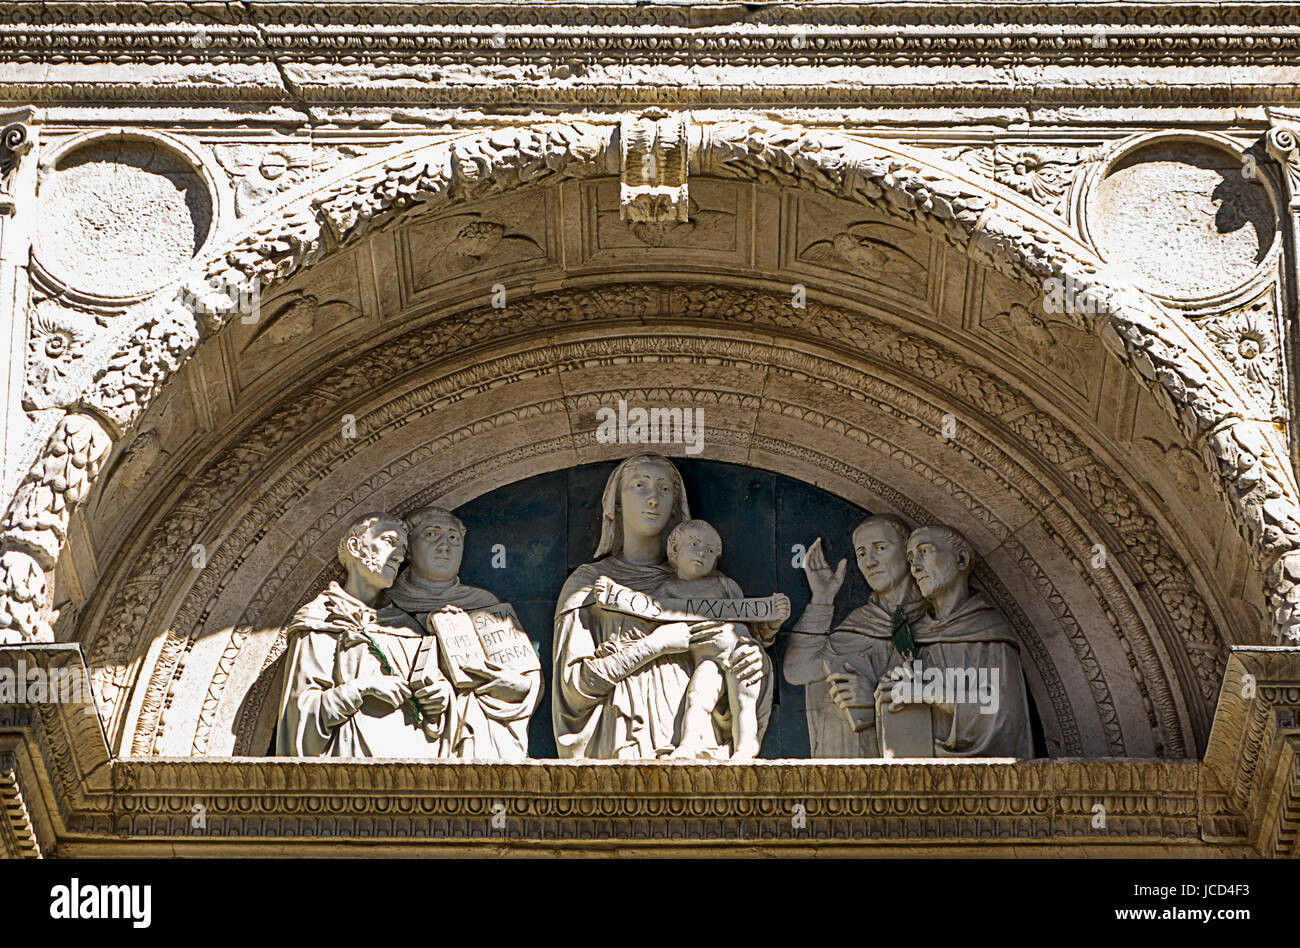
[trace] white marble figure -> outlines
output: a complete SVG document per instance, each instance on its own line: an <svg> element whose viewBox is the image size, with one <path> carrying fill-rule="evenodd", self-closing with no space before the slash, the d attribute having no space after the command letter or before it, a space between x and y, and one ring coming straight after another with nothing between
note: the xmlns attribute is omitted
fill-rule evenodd
<svg viewBox="0 0 1300 948"><path fill-rule="evenodd" d="M753 623L757 639L746 624L731 622L697 625L690 654L694 667L686 693L681 740L670 756L676 758L707 757L713 734L712 713L725 692L732 739L731 761L748 761L757 756L760 743L757 709L761 681L751 678L742 681L734 670L742 645L771 645L781 622L789 615L788 601L782 596L786 609L770 623ZM655 591L656 598L692 600L706 599L739 600L745 596L737 583L714 568L723 550L720 536L708 522L699 519L685 521L674 528L666 540L666 556L676 575L666 581Z"/></svg>
<svg viewBox="0 0 1300 948"><path fill-rule="evenodd" d="M940 525L918 528L908 539L907 554L913 576L929 607L912 629L920 657L890 670L877 687L882 716L909 705L929 705L934 757L1032 757L1032 743L1026 686L1014 635L1004 617L981 593L972 593L968 581L976 560L973 547L957 530Z"/></svg>
<svg viewBox="0 0 1300 948"><path fill-rule="evenodd" d="M481 615L490 612L511 620L514 630L506 629L506 639L495 652L491 640L486 647L498 660L487 657L480 663L460 665L467 674L457 686L444 673L434 689L446 701L443 756L464 759L522 760L528 757L528 723L541 699L544 687L538 659L523 633L512 608L487 590L461 583L458 575L463 557L466 532L463 522L448 510L431 505L406 517L410 532L410 560L385 595L385 600L412 615L420 626L434 633L437 615L452 611ZM447 649L441 651L444 662L448 660Z"/></svg>
<svg viewBox="0 0 1300 948"><path fill-rule="evenodd" d="M874 691L884 672L904 660L894 645L895 634L902 635L901 622L915 623L926 607L909 569L906 544L912 528L898 516L883 514L869 517L856 527L852 536L857 566L872 589L868 600L832 627L834 600L843 583L846 563L843 559L831 570L818 537L805 553L804 566L812 598L795 625L783 659L783 675L790 684L804 685L812 757L822 758L881 757L876 725Z"/></svg>
<svg viewBox="0 0 1300 948"><path fill-rule="evenodd" d="M384 513L372 513L357 519L340 542L337 553L347 575L342 585L336 582L297 612L288 628L288 661L276 737L276 755L308 757L443 757L439 722L446 712L446 699L440 688L419 677L412 684L412 670L425 634L404 611L391 606L378 606L381 591L393 583L407 546L407 527L401 520Z"/></svg>
<svg viewBox="0 0 1300 948"><path fill-rule="evenodd" d="M693 670L691 622L666 622L605 608L593 593L602 576L642 593L652 593L675 576L666 559L666 538L675 526L690 519L682 478L670 460L656 454L641 454L621 462L608 479L602 498L602 533L595 560L573 571L562 590L555 617L553 716L558 752L561 758L647 759L668 755L680 742L680 723ZM757 642L738 642L731 654L731 666L739 686L759 685L756 703L757 735L760 740L769 718L773 686L770 660ZM710 756L727 759L734 753L729 728L720 727L715 716L702 750Z"/></svg>

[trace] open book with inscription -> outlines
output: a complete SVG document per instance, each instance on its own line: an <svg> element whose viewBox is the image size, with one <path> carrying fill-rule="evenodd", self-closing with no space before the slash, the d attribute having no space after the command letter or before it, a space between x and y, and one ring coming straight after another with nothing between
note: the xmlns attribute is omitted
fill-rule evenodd
<svg viewBox="0 0 1300 948"><path fill-rule="evenodd" d="M767 623L780 621L776 596L734 599L708 598L675 599L661 598L626 587L603 575L594 583L593 600L611 611L668 622L681 621L697 621L702 618L743 623Z"/></svg>
<svg viewBox="0 0 1300 948"><path fill-rule="evenodd" d="M442 671L457 688L465 688L481 682L483 677L474 675L469 669L486 669L490 664L519 673L539 670L541 666L539 657L521 626L513 608L508 602L468 612L455 606L447 606L428 615L428 626L438 640Z"/></svg>

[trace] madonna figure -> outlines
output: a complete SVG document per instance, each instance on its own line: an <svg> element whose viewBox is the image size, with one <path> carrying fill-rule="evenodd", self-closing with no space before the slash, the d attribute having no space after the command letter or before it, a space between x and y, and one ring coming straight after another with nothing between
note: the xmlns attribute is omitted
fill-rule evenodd
<svg viewBox="0 0 1300 948"><path fill-rule="evenodd" d="M665 538L676 525L690 518L682 477L668 458L647 452L623 461L612 473L604 489L601 539L593 561L576 569L564 584L555 615L553 717L560 758L641 759L668 756L680 741L683 704L693 669L691 648L709 634L688 622L664 622L608 610L593 599L593 588L602 575L640 592L651 593L674 575L666 557ZM760 741L770 714L773 687L771 661L757 643L747 643L733 655L733 668L741 682L760 680L758 711ZM713 714L712 758L730 759L732 728L724 701Z"/></svg>

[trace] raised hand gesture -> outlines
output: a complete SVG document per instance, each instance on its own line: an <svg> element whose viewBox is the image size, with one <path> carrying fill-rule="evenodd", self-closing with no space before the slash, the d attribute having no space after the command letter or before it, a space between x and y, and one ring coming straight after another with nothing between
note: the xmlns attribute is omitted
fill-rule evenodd
<svg viewBox="0 0 1300 948"><path fill-rule="evenodd" d="M831 605L844 581L847 559L841 559L833 571L830 567L823 552L820 537L808 549L804 558L804 568L811 592L811 603L822 605Z"/></svg>

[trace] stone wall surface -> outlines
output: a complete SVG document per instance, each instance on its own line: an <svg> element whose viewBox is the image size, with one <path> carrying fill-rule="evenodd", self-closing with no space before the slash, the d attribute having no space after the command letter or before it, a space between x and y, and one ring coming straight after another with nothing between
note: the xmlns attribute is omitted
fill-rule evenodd
<svg viewBox="0 0 1300 948"><path fill-rule="evenodd" d="M1044 756L1089 763L965 770L953 780L1054 788L1053 819L1085 804L1062 789L1071 781L1169 780L1160 829L1136 833L1152 848L1182 839L1272 853L1289 848L1281 790L1223 774L1233 649L1300 642L1300 520L1293 373L1300 197L1300 7L1293 3L520 4L0 3L0 350L5 362L0 542L0 644L76 643L93 681L106 754L133 780L187 781L186 765L133 758L214 758L266 753L291 615L336 574L335 545L352 518L377 507L405 514L428 504L478 511L528 479L559 478L636 452L597 439L597 412L619 401L702 406L709 423L701 461L802 483L850 508L957 526L979 553L978 579L1018 636ZM102 831L28 817L44 711L0 751L6 853L86 844ZM1027 803L1004 835L1054 843L1074 836ZM108 825L150 839L164 816L117 801ZM905 831L909 848L941 835L979 846L986 836L936 822ZM1252 738L1289 754L1285 714ZM879 833L827 828L826 846ZM1138 777L1124 775L1124 759L1159 760ZM529 841L557 831L539 810ZM947 780L921 768L903 782ZM564 550L568 570L592 552Z"/></svg>

